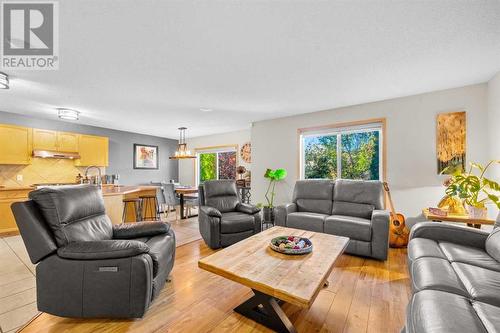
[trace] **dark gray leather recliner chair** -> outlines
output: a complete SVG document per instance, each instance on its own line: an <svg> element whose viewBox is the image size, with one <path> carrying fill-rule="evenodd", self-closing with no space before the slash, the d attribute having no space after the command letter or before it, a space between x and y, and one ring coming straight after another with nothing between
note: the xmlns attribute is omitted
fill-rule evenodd
<svg viewBox="0 0 500 333"><path fill-rule="evenodd" d="M403 332L410 333L447 333L464 332L477 333L498 332L500 327L500 214L494 229L491 233L473 228L436 222L420 222L412 228L408 250L408 262L413 294L408 304L406 322Z"/></svg>
<svg viewBox="0 0 500 333"><path fill-rule="evenodd" d="M381 260L387 260L389 229L389 212L384 210L384 195L382 181L370 181L338 179L334 180L300 180L295 183L292 203L279 206L275 208L275 225L331 234L350 238L346 253L370 257Z"/></svg>
<svg viewBox="0 0 500 333"><path fill-rule="evenodd" d="M175 235L169 224L161 222L141 222L130 224L113 225L106 214L101 191L95 186L84 185L71 187L45 188L31 192L28 197L32 200L12 204L12 209L23 240L31 260L36 265L37 299L38 310L59 316L88 318L97 317L139 318L143 316L153 300L161 291L174 264L175 250Z"/></svg>
<svg viewBox="0 0 500 333"><path fill-rule="evenodd" d="M235 181L233 180L214 180L210 181L206 181L199 188L199 227L202 237L207 245L213 249L229 246L261 231L261 224L260 209L253 205L242 203L239 197Z"/></svg>

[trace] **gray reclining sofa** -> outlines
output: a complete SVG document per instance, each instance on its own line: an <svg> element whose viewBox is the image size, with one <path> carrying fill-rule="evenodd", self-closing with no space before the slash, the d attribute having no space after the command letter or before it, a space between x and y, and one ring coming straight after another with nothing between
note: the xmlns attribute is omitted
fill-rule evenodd
<svg viewBox="0 0 500 333"><path fill-rule="evenodd" d="M473 228L436 222L423 222L416 225L412 230L408 247L408 261L413 293L407 309L406 327L402 332L413 333L454 333L461 332L474 333L499 332L500 328L500 214L495 229L491 233Z"/></svg>
<svg viewBox="0 0 500 333"><path fill-rule="evenodd" d="M62 317L107 317L137 318L142 317L154 298L160 293L174 264L175 252L175 235L169 224L161 222L135 223L113 225L105 212L104 204L101 192L97 187L88 185L56 188L45 188L31 192L29 201L14 203L12 209L23 240L31 260L36 265L37 302L38 310Z"/></svg>
<svg viewBox="0 0 500 333"><path fill-rule="evenodd" d="M388 245L389 213L383 209L384 205L383 184L379 181L370 181L338 179L334 181L328 180L301 180L296 182L293 195L293 203L278 206L275 210L275 225L326 233L350 238L346 253L370 257L381 260L387 260Z"/></svg>

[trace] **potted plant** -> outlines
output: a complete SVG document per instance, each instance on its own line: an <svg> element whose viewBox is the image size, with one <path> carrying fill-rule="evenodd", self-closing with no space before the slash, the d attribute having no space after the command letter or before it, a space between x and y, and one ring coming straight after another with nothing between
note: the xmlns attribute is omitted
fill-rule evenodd
<svg viewBox="0 0 500 333"><path fill-rule="evenodd" d="M277 182L285 179L287 175L287 171L284 169L277 169L273 170L271 169L267 169L264 175L265 178L269 180L268 187L265 196L267 204L263 206L263 217L264 221L274 221L274 209L275 187Z"/></svg>
<svg viewBox="0 0 500 333"><path fill-rule="evenodd" d="M475 163L471 163L470 170L466 173L456 172L448 182L448 186L446 190L446 194L451 197L457 197L464 201L470 217L478 219L486 218L487 214L487 210L486 205L491 203L496 205L500 210L500 199L498 195L500 191L500 186L497 182L485 177L486 172L491 165L495 163L500 163L500 161L490 161L484 168L481 164Z"/></svg>

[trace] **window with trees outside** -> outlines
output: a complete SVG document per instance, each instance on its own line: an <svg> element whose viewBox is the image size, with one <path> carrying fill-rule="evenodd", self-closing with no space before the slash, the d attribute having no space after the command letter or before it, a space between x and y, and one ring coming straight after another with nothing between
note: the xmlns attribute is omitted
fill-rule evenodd
<svg viewBox="0 0 500 333"><path fill-rule="evenodd" d="M300 166L302 179L333 179L340 178L349 179L380 180L383 178L382 173L382 157L383 123L372 123L361 125L344 127L340 128L331 128L319 131L309 130L302 131L300 139L301 147Z"/></svg>
<svg viewBox="0 0 500 333"><path fill-rule="evenodd" d="M212 149L204 151L197 151L198 178L197 176L198 184L202 184L204 181L218 179L236 179L237 154L235 148L229 148L227 149Z"/></svg>

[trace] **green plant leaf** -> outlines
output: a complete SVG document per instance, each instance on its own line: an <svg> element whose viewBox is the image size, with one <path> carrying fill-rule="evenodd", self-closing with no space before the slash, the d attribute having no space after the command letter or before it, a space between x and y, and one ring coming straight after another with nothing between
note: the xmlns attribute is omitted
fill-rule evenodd
<svg viewBox="0 0 500 333"><path fill-rule="evenodd" d="M269 169L266 169L264 176L266 178L272 179L274 176L274 172L273 170L268 168Z"/></svg>
<svg viewBox="0 0 500 333"><path fill-rule="evenodd" d="M482 172L484 171L484 167L481 164L472 162L471 165L473 167L478 169Z"/></svg>
<svg viewBox="0 0 500 333"><path fill-rule="evenodd" d="M278 181L283 179L286 178L287 174L287 171L284 169L277 169L275 170L274 171L274 179Z"/></svg>

